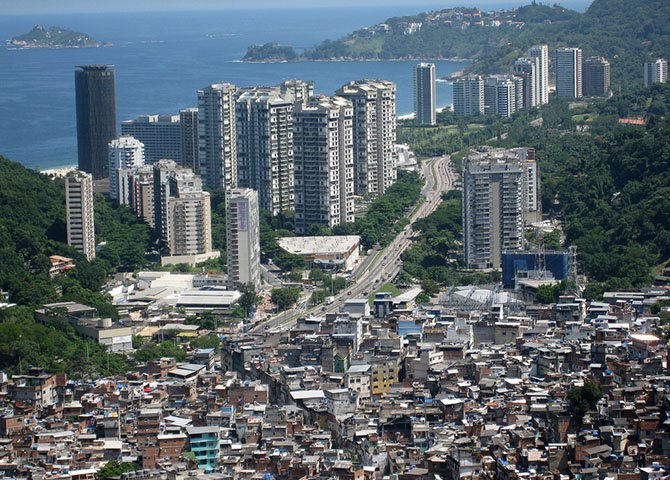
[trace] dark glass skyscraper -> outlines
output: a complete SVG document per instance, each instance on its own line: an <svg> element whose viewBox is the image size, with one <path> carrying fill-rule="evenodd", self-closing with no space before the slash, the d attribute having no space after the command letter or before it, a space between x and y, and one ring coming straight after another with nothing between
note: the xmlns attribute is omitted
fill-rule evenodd
<svg viewBox="0 0 670 480"><path fill-rule="evenodd" d="M77 67L75 75L78 152L78 163L79 169L92 174L94 178L104 178L108 176L108 143L117 136L115 90L115 77L113 67L109 65L86 65Z"/></svg>

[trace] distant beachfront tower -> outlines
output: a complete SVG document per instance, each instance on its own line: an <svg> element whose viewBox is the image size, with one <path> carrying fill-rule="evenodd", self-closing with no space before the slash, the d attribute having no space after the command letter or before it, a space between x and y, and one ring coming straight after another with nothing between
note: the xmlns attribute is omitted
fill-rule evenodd
<svg viewBox="0 0 670 480"><path fill-rule="evenodd" d="M607 95L610 90L610 62L603 57L593 56L584 60L583 65L583 96L602 96Z"/></svg>
<svg viewBox="0 0 670 480"><path fill-rule="evenodd" d="M145 162L143 143L131 136L123 136L111 141L108 146L109 170L109 188L110 196L122 204L125 203L119 194L119 178L120 170L124 170L143 165Z"/></svg>
<svg viewBox="0 0 670 480"><path fill-rule="evenodd" d="M234 85L227 83L219 83L210 85L198 90L198 125L200 172L205 187L217 190L225 190L237 187L237 158L235 104L237 90Z"/></svg>
<svg viewBox="0 0 670 480"><path fill-rule="evenodd" d="M67 230L67 238L68 244L84 255L88 261L94 260L95 256L94 204L93 203L93 181L91 175L81 171L74 171L66 176L65 180L66 196Z"/></svg>
<svg viewBox="0 0 670 480"><path fill-rule="evenodd" d="M293 133L294 141L295 220L296 234L301 235L309 234L309 226L320 225L331 227L342 223L354 221L354 182L353 135L352 131L353 109L351 102L341 97L315 96L304 105L295 104Z"/></svg>
<svg viewBox="0 0 670 480"><path fill-rule="evenodd" d="M259 207L274 215L294 210L293 119L294 98L290 93L282 94L279 87L257 87L241 90L236 104L237 160L237 175L239 187L255 189L258 194Z"/></svg>
<svg viewBox="0 0 670 480"><path fill-rule="evenodd" d="M355 181L354 188L354 193L361 196L370 195L374 196L383 194L395 181L397 177L396 168L396 85L392 82L384 80L359 80L350 82L337 90L336 95L348 99L352 103L354 115L353 124L354 174Z"/></svg>
<svg viewBox="0 0 670 480"><path fill-rule="evenodd" d="M171 159L181 165L181 138L180 119L179 115L163 115L152 114L148 115L142 115L135 119L123 121L121 125L121 134L124 136L131 136L143 143L145 155L145 163L149 164L153 164L162 159Z"/></svg>
<svg viewBox="0 0 670 480"><path fill-rule="evenodd" d="M453 102L455 115L460 118L479 115L483 115L485 111L484 96L484 79L480 76L471 74L456 80L453 85Z"/></svg>
<svg viewBox="0 0 670 480"><path fill-rule="evenodd" d="M537 90L537 104L547 104L549 101L549 62L548 45L534 45L529 50L528 57L537 59L538 63L537 76L537 81L538 85Z"/></svg>
<svg viewBox="0 0 670 480"><path fill-rule="evenodd" d="M436 80L435 65L432 63L420 63L416 65L414 75L414 92L415 122L419 125L430 126L436 124Z"/></svg>
<svg viewBox="0 0 670 480"><path fill-rule="evenodd" d="M255 190L247 188L241 188L226 191L226 244L229 288L239 288L241 284L252 283L258 291L261 285L260 272L260 252L259 213L258 196Z"/></svg>
<svg viewBox="0 0 670 480"><path fill-rule="evenodd" d="M86 65L77 67L75 71L75 83L78 159L78 166L80 170L92 174L95 179L108 177L108 152L107 148L110 141L117 137L115 89L115 76L113 66L109 65Z"/></svg>
<svg viewBox="0 0 670 480"><path fill-rule="evenodd" d="M668 68L666 59L659 58L652 62L646 62L644 65L644 84L646 88L656 83L666 83L667 79L667 70Z"/></svg>
<svg viewBox="0 0 670 480"><path fill-rule="evenodd" d="M583 96L582 85L582 50L578 48L563 48L555 50L556 93L557 97L580 98Z"/></svg>
<svg viewBox="0 0 670 480"><path fill-rule="evenodd" d="M181 160L181 166L192 169L197 174L200 170L199 153L198 120L198 107L191 107L179 111L180 121Z"/></svg>

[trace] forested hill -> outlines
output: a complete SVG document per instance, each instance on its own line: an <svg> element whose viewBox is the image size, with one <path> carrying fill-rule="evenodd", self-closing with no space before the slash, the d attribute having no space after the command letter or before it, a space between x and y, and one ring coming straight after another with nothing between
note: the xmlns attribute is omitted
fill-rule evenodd
<svg viewBox="0 0 670 480"><path fill-rule="evenodd" d="M390 18L379 24L356 31L338 41L327 40L298 57L292 49L281 45L281 52L269 47L250 49L245 59L252 61L276 60L287 52L292 56L284 60L391 59L422 59L469 58L476 59L470 70L484 73L505 72L516 58L525 55L529 46L539 43L549 44L551 49L563 46L577 46L583 48L584 56L597 55L607 56L612 65L612 78L615 89L620 82L624 86L642 82L642 64L646 58L668 55L670 51L670 3L666 0L595 0L584 14L559 7L534 4L507 11L483 12L475 8L458 8L422 13L414 16ZM271 55L266 59L261 54L267 54L269 49Z"/></svg>
<svg viewBox="0 0 670 480"><path fill-rule="evenodd" d="M529 112L521 112L510 127L504 146L523 145L536 148L541 177L543 213L563 219L568 244L577 245L580 267L591 279L586 296L592 299L604 290L624 290L651 284L652 275L659 272L661 266L670 260L670 85L659 84L651 88L619 94L607 101L600 100L580 109L570 109L567 101L554 101L542 109L543 126L531 126ZM620 117L643 118L647 125L625 125L618 122Z"/></svg>
<svg viewBox="0 0 670 480"><path fill-rule="evenodd" d="M109 273L119 269L129 270L146 264L145 253L150 247L151 231L126 207L120 207L101 197L95 199L95 220L97 240L106 242L105 247L99 250L97 259L90 262L66 244L66 222L64 184L63 179L53 179L10 161L0 156L0 269L0 290L6 293L10 302L33 307L59 299L85 301L101 309L101 314L117 315L98 292ZM77 266L68 276L53 280L49 278L49 256L55 254L64 255L75 259Z"/></svg>
<svg viewBox="0 0 670 480"><path fill-rule="evenodd" d="M667 56L670 51L670 3L666 0L595 0L584 14L578 14L563 22L544 23L524 29L515 37L510 37L510 43L494 51L489 51L478 57L476 63L472 65L471 70L486 73L506 71L515 59L526 54L528 47L537 43L548 43L551 49L564 46L573 46L582 48L584 58L593 55L605 56L611 62L612 86L615 91L619 86L626 88L643 82L643 62L649 59Z"/></svg>

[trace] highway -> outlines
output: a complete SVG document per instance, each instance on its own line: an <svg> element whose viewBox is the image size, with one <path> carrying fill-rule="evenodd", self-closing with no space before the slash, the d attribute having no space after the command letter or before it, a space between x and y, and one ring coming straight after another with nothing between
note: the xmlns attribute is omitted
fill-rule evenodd
<svg viewBox="0 0 670 480"><path fill-rule="evenodd" d="M396 276L402 268L401 255L411 244L413 234L417 232L412 228L412 224L417 220L425 217L434 211L440 203L442 194L452 189L455 175L451 169L450 156L428 158L422 162L422 175L425 179L422 195L423 200L409 216L410 224L405 227L388 246L377 252L373 251L369 257L356 269L352 273L351 279L347 287L337 295L332 303L327 305L318 305L309 309L304 309L304 304L294 309L288 310L261 322L249 331L254 333L282 328L288 328L294 325L298 318L313 313L321 315L326 313L339 311L347 299L367 297L382 285Z"/></svg>

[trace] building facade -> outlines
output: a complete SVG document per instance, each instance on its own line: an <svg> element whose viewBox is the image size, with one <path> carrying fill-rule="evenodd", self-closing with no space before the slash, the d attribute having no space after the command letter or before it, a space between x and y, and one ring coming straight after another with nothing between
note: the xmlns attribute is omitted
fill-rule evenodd
<svg viewBox="0 0 670 480"><path fill-rule="evenodd" d="M179 114L180 134L180 139L181 145L180 149L181 157L181 165L198 173L200 169L199 158L198 116L198 111L197 106L180 110Z"/></svg>
<svg viewBox="0 0 670 480"><path fill-rule="evenodd" d="M270 88L255 88L242 91L236 103L237 161L237 170L238 186L242 188L251 188L257 191L259 208L270 212L274 215L293 210L294 206L293 145L293 98L291 94L283 95L278 87Z"/></svg>
<svg viewBox="0 0 670 480"><path fill-rule="evenodd" d="M146 164L153 164L162 159L169 159L181 164L181 140L180 115L160 115L152 114L150 115L143 115L133 120L127 120L122 122L121 127L121 132L124 136L129 135L144 143L145 159Z"/></svg>
<svg viewBox="0 0 670 480"><path fill-rule="evenodd" d="M463 192L463 215L465 263L467 267L477 269L500 268L503 251L521 250L524 245L524 229L526 221L526 214L533 208L538 209L537 199L538 183L533 149L493 149L489 147L480 147L467 158L464 171ZM534 166L529 170L529 163Z"/></svg>
<svg viewBox="0 0 670 480"><path fill-rule="evenodd" d="M382 195L397 179L395 147L396 139L396 84L383 80L363 80L353 81L339 89L335 94L347 99L352 103L354 115L353 119L354 191L355 195Z"/></svg>
<svg viewBox="0 0 670 480"><path fill-rule="evenodd" d="M306 81L294 79L292 80L287 80L279 84L278 86L282 95L290 95L296 103L305 104L314 94L314 83L311 81Z"/></svg>
<svg viewBox="0 0 670 480"><path fill-rule="evenodd" d="M145 160L143 143L131 136L123 136L111 141L108 146L109 167L109 188L110 196L115 199L121 204L126 204L125 198L127 194L124 190L119 188L120 182L120 175L123 175L123 170L143 165Z"/></svg>
<svg viewBox="0 0 670 480"><path fill-rule="evenodd" d="M517 110L518 93L517 95L518 86L522 86L522 81L518 83L518 79L511 75L489 75L484 82L484 101L485 113L489 115L495 115L507 118L511 117Z"/></svg>
<svg viewBox="0 0 670 480"><path fill-rule="evenodd" d="M115 87L115 75L113 67L109 65L87 65L78 67L75 71L75 85L77 128L78 166L81 171L91 173L95 179L108 177L108 156L107 147L110 141L117 137Z"/></svg>
<svg viewBox="0 0 670 480"><path fill-rule="evenodd" d="M154 209L154 224L166 251L171 256L194 256L211 254L212 250L211 217L210 194L202 190L201 178L188 169L179 166L172 160L161 160L154 165L153 177Z"/></svg>
<svg viewBox="0 0 670 480"><path fill-rule="evenodd" d="M481 76L472 74L460 78L454 81L453 86L453 102L455 115L460 118L485 114L484 93L484 81Z"/></svg>
<svg viewBox="0 0 670 480"><path fill-rule="evenodd" d="M76 171L67 175L65 179L66 197L67 229L67 238L68 244L84 255L89 262L95 258L95 238L94 219L93 186L92 175L81 171Z"/></svg>
<svg viewBox="0 0 670 480"><path fill-rule="evenodd" d="M259 203L257 191L246 188L239 188L226 192L226 246L229 288L238 288L241 284L251 283L258 290L261 284L260 271Z"/></svg>
<svg viewBox="0 0 670 480"><path fill-rule="evenodd" d="M540 90L539 73L540 67L539 58L524 58L523 57L516 60L512 67L512 72L515 77L520 77L523 81L523 86L521 91L522 95L522 103L516 108L531 108L540 104Z"/></svg>
<svg viewBox="0 0 670 480"><path fill-rule="evenodd" d="M153 172L154 170L152 165L142 165L142 166L125 169L120 169L118 177L119 183L118 201L121 204L130 206L141 219L153 228L155 228L154 210L153 205L154 197L153 190L154 186L153 181Z"/></svg>
<svg viewBox="0 0 670 480"><path fill-rule="evenodd" d="M436 124L436 72L434 63L420 63L416 65L414 72L414 98L415 120L418 125L430 126Z"/></svg>
<svg viewBox="0 0 670 480"><path fill-rule="evenodd" d="M354 207L353 112L353 107L349 101L340 97L316 96L304 105L296 104L294 115L294 163L295 197L295 220L296 234L305 235L311 225L320 225L332 227L341 223L354 221Z"/></svg>
<svg viewBox="0 0 670 480"><path fill-rule="evenodd" d="M549 60L548 45L534 45L529 49L528 56L533 59L537 59L537 64L538 68L537 72L538 88L538 99L537 97L538 104L547 104L549 101Z"/></svg>
<svg viewBox="0 0 670 480"><path fill-rule="evenodd" d="M646 62L644 65L644 85L648 87L656 83L667 83L667 69L668 71L667 62L665 59L659 58L652 62Z"/></svg>
<svg viewBox="0 0 670 480"><path fill-rule="evenodd" d="M610 90L610 64L608 60L603 57L592 56L584 60L583 65L583 96L604 96L608 94Z"/></svg>
<svg viewBox="0 0 670 480"><path fill-rule="evenodd" d="M580 98L583 96L582 85L582 50L578 48L563 48L555 50L556 95L559 97Z"/></svg>
<svg viewBox="0 0 670 480"><path fill-rule="evenodd" d="M237 90L234 85L226 83L219 83L210 85L198 91L198 125L200 172L205 186L212 189L226 189L235 188L237 184L237 147L235 109Z"/></svg>

